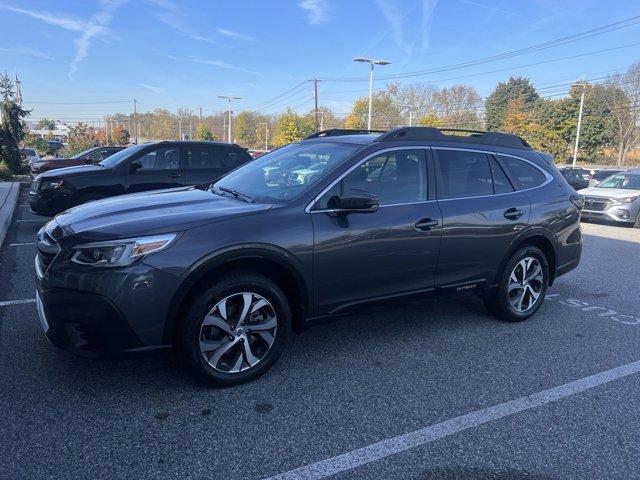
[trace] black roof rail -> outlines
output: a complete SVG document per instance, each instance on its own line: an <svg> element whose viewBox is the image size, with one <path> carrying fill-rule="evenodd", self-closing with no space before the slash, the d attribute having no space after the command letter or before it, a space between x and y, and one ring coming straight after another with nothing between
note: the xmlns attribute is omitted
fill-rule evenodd
<svg viewBox="0 0 640 480"><path fill-rule="evenodd" d="M418 141L447 141L463 143L471 143L491 145L513 148L526 149L531 149L530 145L523 139L516 135L499 132L488 132L484 131L450 128L420 127L403 127L391 130L385 133L376 139L376 142L411 140ZM466 136L445 134L444 132L463 133L469 133Z"/></svg>
<svg viewBox="0 0 640 480"><path fill-rule="evenodd" d="M355 129L329 129L316 132L304 138L304 140L333 136L356 135L361 134L384 133L384 130L377 130Z"/></svg>

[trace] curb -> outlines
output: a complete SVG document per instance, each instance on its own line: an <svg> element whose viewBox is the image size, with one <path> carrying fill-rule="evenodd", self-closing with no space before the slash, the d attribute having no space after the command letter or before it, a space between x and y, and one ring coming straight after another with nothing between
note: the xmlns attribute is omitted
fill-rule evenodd
<svg viewBox="0 0 640 480"><path fill-rule="evenodd" d="M9 183L8 192L4 198L0 197L0 247L2 247L3 241L10 226L16 204L19 197L20 187L20 182L13 182L11 183L7 182L5 183L0 183L0 186ZM0 193L2 193L1 189Z"/></svg>

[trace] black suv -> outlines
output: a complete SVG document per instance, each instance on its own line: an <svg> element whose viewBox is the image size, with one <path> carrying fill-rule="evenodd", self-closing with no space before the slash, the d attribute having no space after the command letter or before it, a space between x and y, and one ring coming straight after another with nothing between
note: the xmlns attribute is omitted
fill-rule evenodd
<svg viewBox="0 0 640 480"><path fill-rule="evenodd" d="M563 179L549 156L532 150L520 137L498 133L446 134L437 129L409 127L378 134L326 131L269 153L233 171L207 189L188 188L123 196L73 208L53 219L38 233L36 267L38 279L37 308L49 341L83 356L108 356L176 347L193 373L211 384L237 384L263 373L279 356L291 331L342 314L357 306L429 292L475 292L494 315L509 321L525 320L537 311L554 279L579 265L582 246L579 218L582 199Z"/></svg>
<svg viewBox="0 0 640 480"><path fill-rule="evenodd" d="M236 145L211 142L199 142L185 141L169 142L165 141L138 145L127 148L111 155L96 165L84 165L57 169L40 174L32 181L29 194L29 205L34 213L47 216L52 216L72 207L91 201L123 194L190 185L208 185L233 169L252 159L248 151Z"/></svg>

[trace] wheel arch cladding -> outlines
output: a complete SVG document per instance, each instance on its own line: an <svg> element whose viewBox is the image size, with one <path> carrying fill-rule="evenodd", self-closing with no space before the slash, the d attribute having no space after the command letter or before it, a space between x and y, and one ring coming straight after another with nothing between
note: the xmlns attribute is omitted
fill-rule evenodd
<svg viewBox="0 0 640 480"><path fill-rule="evenodd" d="M299 333L303 328L304 320L307 315L309 306L309 291L302 275L291 262L281 255L270 251L253 250L247 251L232 252L209 260L190 273L174 296L165 331L166 342L173 343L176 325L193 298L205 287L221 275L230 270L239 270L259 273L272 280L282 289L290 304L292 313L292 328Z"/></svg>

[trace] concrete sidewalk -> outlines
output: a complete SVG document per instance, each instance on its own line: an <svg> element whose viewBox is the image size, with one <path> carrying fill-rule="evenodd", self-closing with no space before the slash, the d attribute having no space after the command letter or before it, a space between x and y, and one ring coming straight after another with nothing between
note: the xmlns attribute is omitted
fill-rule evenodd
<svg viewBox="0 0 640 480"><path fill-rule="evenodd" d="M0 247L1 247L12 220L13 213L19 197L20 187L20 182L0 182Z"/></svg>

